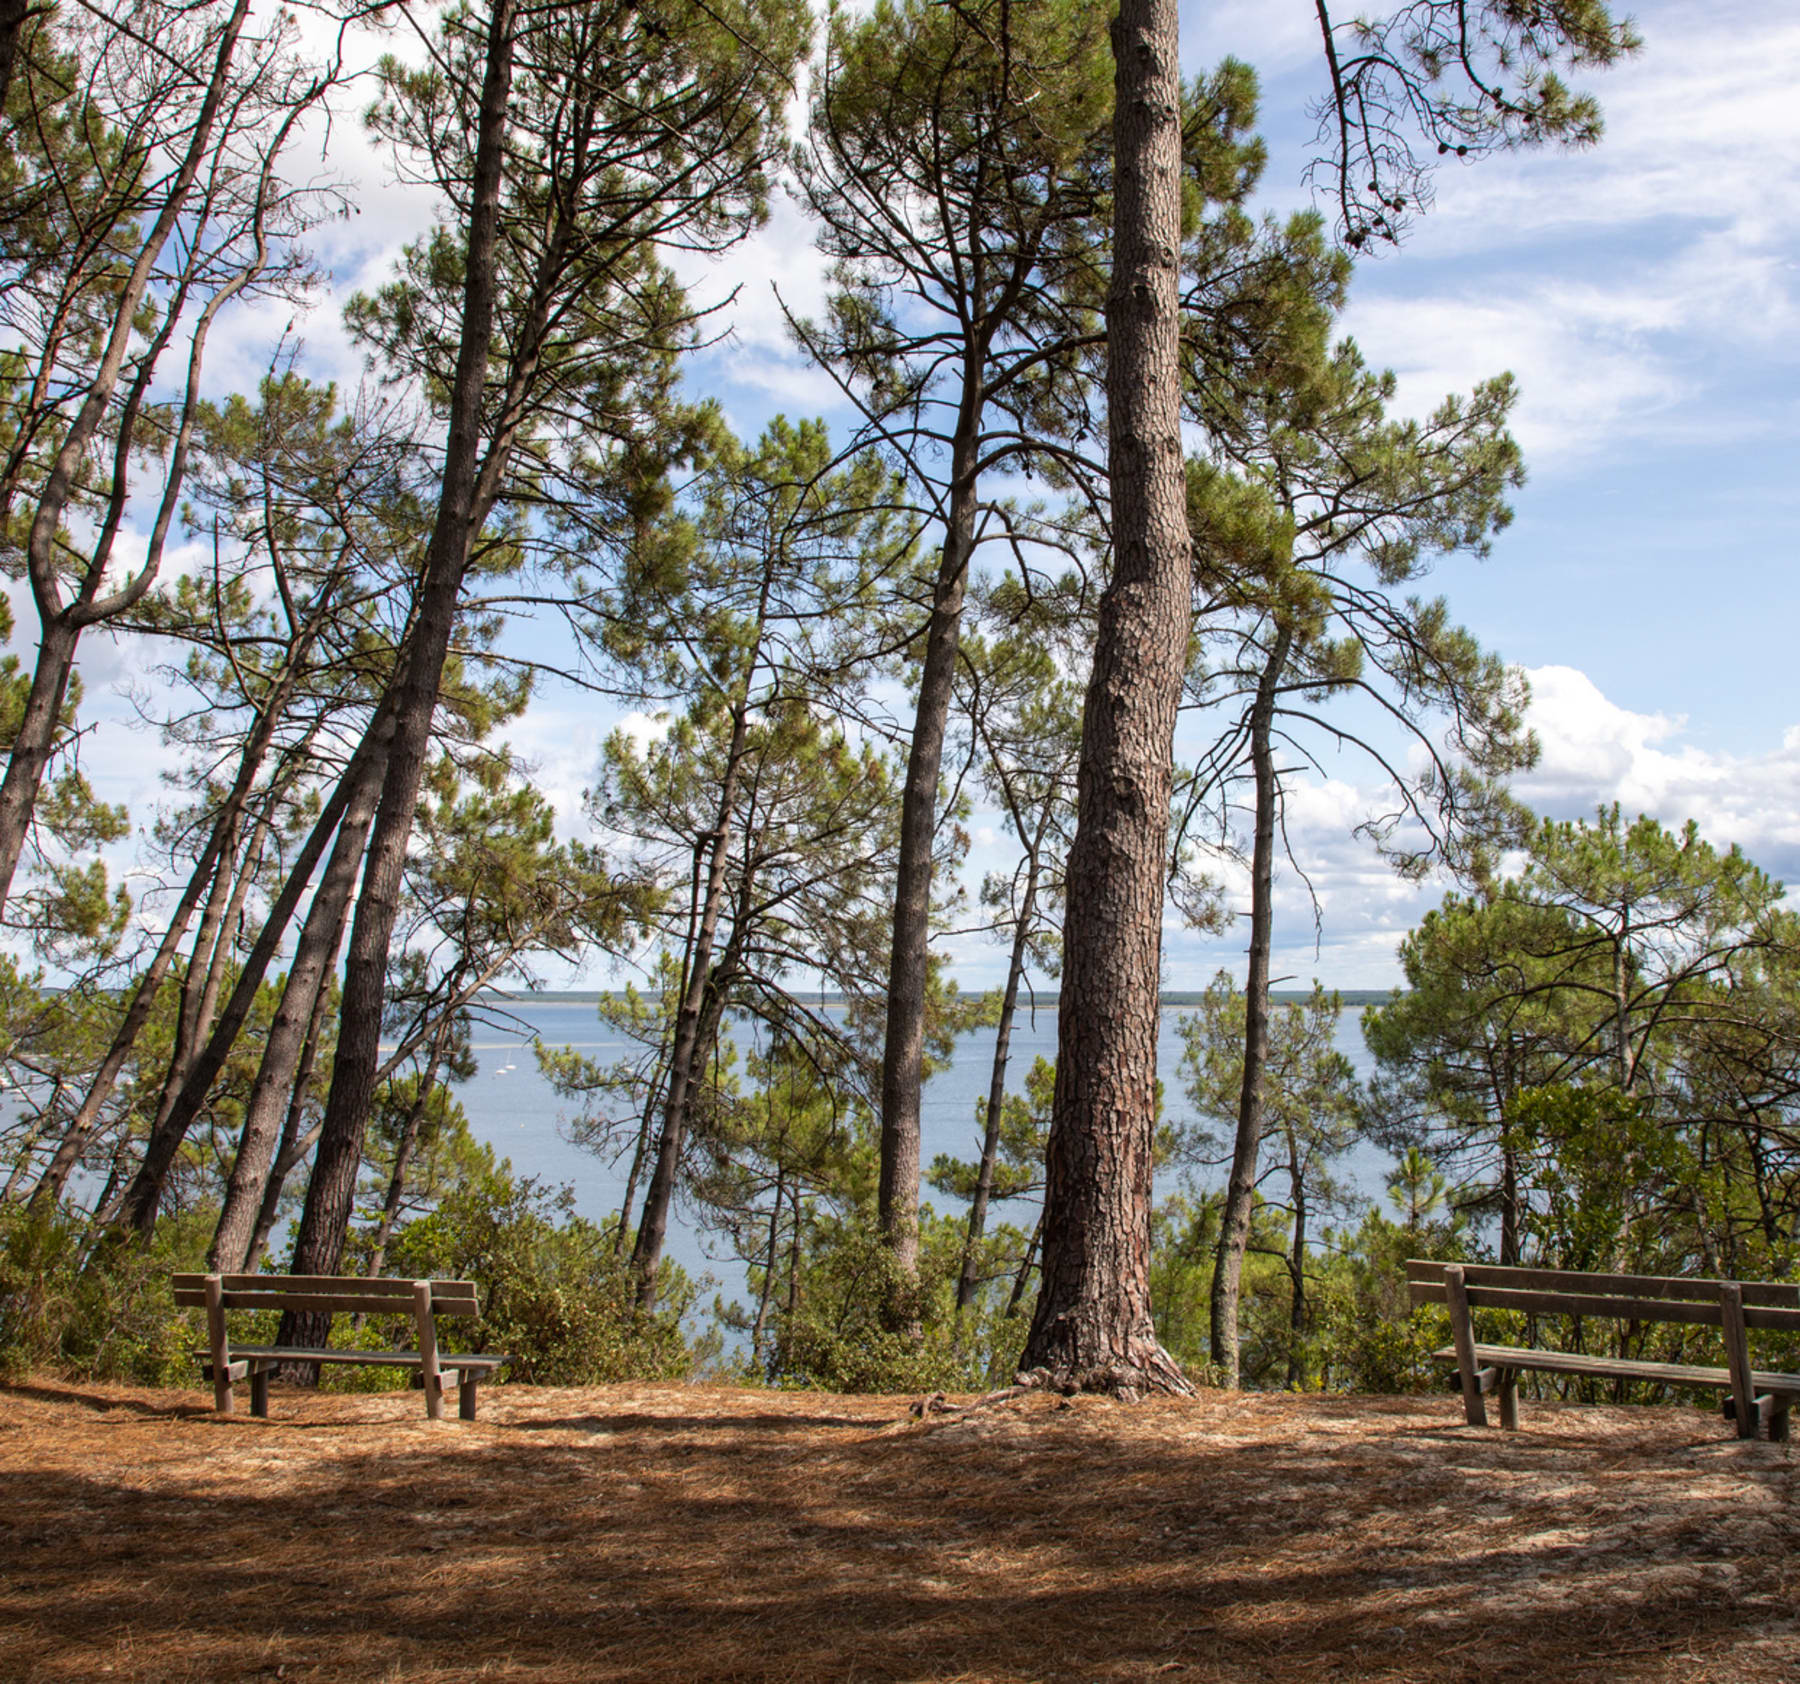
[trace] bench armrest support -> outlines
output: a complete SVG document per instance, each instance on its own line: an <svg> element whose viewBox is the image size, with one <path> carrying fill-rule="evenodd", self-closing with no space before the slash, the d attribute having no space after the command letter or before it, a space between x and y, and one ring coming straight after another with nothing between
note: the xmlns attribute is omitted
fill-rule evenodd
<svg viewBox="0 0 1800 1684"><path fill-rule="evenodd" d="M223 1414L233 1413L235 1406L232 1385L232 1378L224 1316L222 1277L212 1272L203 1281L216 1410Z"/></svg>
<svg viewBox="0 0 1800 1684"><path fill-rule="evenodd" d="M1756 1438L1761 1421L1752 1375L1741 1289L1736 1282L1724 1282L1719 1287L1721 1322L1736 1411L1736 1427L1739 1438Z"/></svg>
<svg viewBox="0 0 1800 1684"><path fill-rule="evenodd" d="M432 1306L432 1283L427 1280L414 1282L414 1306L417 1325L421 1368L425 1389L428 1418L434 1421L443 1419L443 1390Z"/></svg>
<svg viewBox="0 0 1800 1684"><path fill-rule="evenodd" d="M1447 1303L1451 1319L1467 1422L1471 1425L1487 1426L1487 1414L1475 1348L1471 1315L1463 1268L1459 1265L1448 1265L1444 1272Z"/></svg>

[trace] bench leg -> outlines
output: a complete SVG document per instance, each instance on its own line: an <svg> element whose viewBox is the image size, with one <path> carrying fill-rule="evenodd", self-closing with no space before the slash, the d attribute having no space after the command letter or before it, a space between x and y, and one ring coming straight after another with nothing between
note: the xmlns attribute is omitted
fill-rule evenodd
<svg viewBox="0 0 1800 1684"><path fill-rule="evenodd" d="M224 1320L222 1276L210 1273L204 1279L204 1297L207 1316L212 1377L216 1410L223 1415L233 1413L235 1406L232 1382L229 1347Z"/></svg>
<svg viewBox="0 0 1800 1684"><path fill-rule="evenodd" d="M465 1421L474 1421L477 1416L478 1394L478 1378L476 1372L464 1370L459 1372L459 1418Z"/></svg>
<svg viewBox="0 0 1800 1684"><path fill-rule="evenodd" d="M1789 1438L1789 1405L1784 1401L1778 1404L1769 1417L1768 1426L1768 1434L1770 1442L1787 1442Z"/></svg>
<svg viewBox="0 0 1800 1684"><path fill-rule="evenodd" d="M1478 1364L1475 1353L1472 1322L1462 1266L1450 1264L1444 1271L1447 1305L1451 1320L1467 1424L1484 1427L1488 1424Z"/></svg>
<svg viewBox="0 0 1800 1684"><path fill-rule="evenodd" d="M1504 1431L1518 1431L1518 1402L1517 1369L1501 1368L1499 1376L1498 1396L1500 1424Z"/></svg>
<svg viewBox="0 0 1800 1684"><path fill-rule="evenodd" d="M253 1369L250 1376L251 1394L251 1411L254 1416L264 1418L268 1417L270 1369L266 1364L258 1364Z"/></svg>

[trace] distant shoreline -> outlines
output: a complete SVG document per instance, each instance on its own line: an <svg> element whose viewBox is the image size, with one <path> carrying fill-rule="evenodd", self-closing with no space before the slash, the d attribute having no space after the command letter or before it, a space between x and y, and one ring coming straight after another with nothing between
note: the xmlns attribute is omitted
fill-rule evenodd
<svg viewBox="0 0 1800 1684"><path fill-rule="evenodd" d="M517 1005L535 1002L551 1004L598 1004L604 1000L624 997L620 991L495 991L478 995L478 1003ZM1392 997L1393 990L1339 990L1340 1002L1345 1009L1384 1003ZM1159 997L1163 1009L1184 1009L1198 1007L1205 995L1198 991L1167 991ZM1297 1003L1311 998L1311 989L1272 989L1270 998L1277 1003ZM1031 1003L1037 1011L1056 1010L1059 1004L1059 993L1040 991ZM806 995L807 1002L831 1006L846 1004L846 998L840 994ZM990 990L963 990L964 998L975 998Z"/></svg>

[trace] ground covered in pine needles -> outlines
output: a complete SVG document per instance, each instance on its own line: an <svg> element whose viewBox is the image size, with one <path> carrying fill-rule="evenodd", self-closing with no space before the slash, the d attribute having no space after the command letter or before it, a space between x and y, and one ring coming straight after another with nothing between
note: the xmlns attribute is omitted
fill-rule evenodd
<svg viewBox="0 0 1800 1684"><path fill-rule="evenodd" d="M905 1400L665 1386L485 1390L479 1423L427 1423L418 1393L335 1397L275 1390L272 1420L214 1416L201 1394L44 1382L0 1388L0 1677L9 1680L530 1680L547 1681L1517 1679L1788 1681L1800 1676L1800 1445L1736 1442L1715 1414L1523 1404L1519 1435L1466 1428L1455 1400L1232 1395L1134 1405L1034 1396L966 1414L912 1419Z"/></svg>

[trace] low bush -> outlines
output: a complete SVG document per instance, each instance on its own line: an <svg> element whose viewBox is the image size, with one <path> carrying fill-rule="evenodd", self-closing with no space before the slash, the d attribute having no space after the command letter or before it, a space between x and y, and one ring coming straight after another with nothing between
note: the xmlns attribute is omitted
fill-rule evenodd
<svg viewBox="0 0 1800 1684"><path fill-rule="evenodd" d="M471 1278L480 1290L481 1314L472 1321L446 1323L445 1337L459 1349L506 1352L513 1359L502 1377L535 1384L588 1385L620 1381L686 1379L705 1354L690 1344L683 1327L697 1291L681 1269L667 1262L659 1273L656 1309L646 1313L635 1306L634 1279L616 1256L610 1233L574 1214L569 1191L513 1178L503 1165L481 1180L456 1188L429 1214L400 1229L389 1248L386 1273L407 1278Z"/></svg>
<svg viewBox="0 0 1800 1684"><path fill-rule="evenodd" d="M172 1297L171 1273L201 1267L217 1213L201 1209L162 1219L148 1242L117 1236L88 1253L89 1225L54 1208L26 1207L0 1212L0 1373L13 1378L29 1371L58 1373L69 1377L157 1385L191 1384L197 1374L193 1353L205 1340L195 1313L176 1309Z"/></svg>

